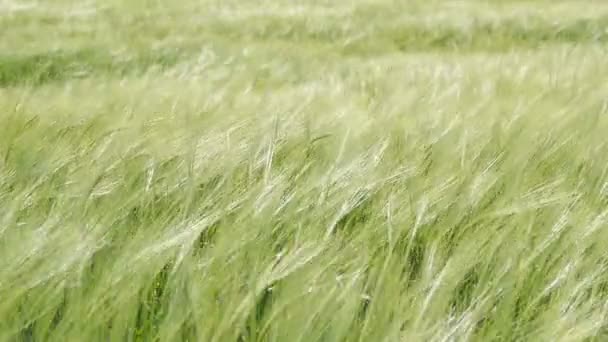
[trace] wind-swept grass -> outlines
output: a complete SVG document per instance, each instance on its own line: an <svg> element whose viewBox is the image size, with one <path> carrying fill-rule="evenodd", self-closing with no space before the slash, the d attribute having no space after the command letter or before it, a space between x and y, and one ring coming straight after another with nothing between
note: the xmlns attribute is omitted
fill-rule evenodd
<svg viewBox="0 0 608 342"><path fill-rule="evenodd" d="M0 341L50 341L601 341L607 338L608 288L608 168L605 29L606 6L598 2L593 9L578 2L378 2L350 1L339 4L320 1L296 3L279 0L244 3L184 0L169 4L148 1L71 3L0 3L0 142Z"/></svg>

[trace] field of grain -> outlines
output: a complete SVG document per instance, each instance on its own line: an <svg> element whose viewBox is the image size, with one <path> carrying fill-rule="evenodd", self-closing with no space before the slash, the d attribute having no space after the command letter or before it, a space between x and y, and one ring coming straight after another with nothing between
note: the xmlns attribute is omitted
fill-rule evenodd
<svg viewBox="0 0 608 342"><path fill-rule="evenodd" d="M608 1L297 0L0 0L0 341L608 341L608 59Z"/></svg>

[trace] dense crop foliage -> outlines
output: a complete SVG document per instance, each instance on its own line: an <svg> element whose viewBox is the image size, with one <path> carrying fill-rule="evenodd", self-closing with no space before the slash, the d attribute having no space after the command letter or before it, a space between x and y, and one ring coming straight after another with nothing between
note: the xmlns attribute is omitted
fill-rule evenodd
<svg viewBox="0 0 608 342"><path fill-rule="evenodd" d="M608 339L608 63L608 4L600 1L363 1L213 0L10 1L0 1L0 341L602 341Z"/></svg>

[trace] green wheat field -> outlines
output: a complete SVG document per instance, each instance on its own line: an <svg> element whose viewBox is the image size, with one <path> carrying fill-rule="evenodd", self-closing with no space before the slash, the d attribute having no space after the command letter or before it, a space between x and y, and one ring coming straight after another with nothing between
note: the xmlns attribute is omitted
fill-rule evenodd
<svg viewBox="0 0 608 342"><path fill-rule="evenodd" d="M0 341L281 341L292 342L327 341L608 341L608 1L583 0L534 1L420 0L0 0Z"/></svg>

